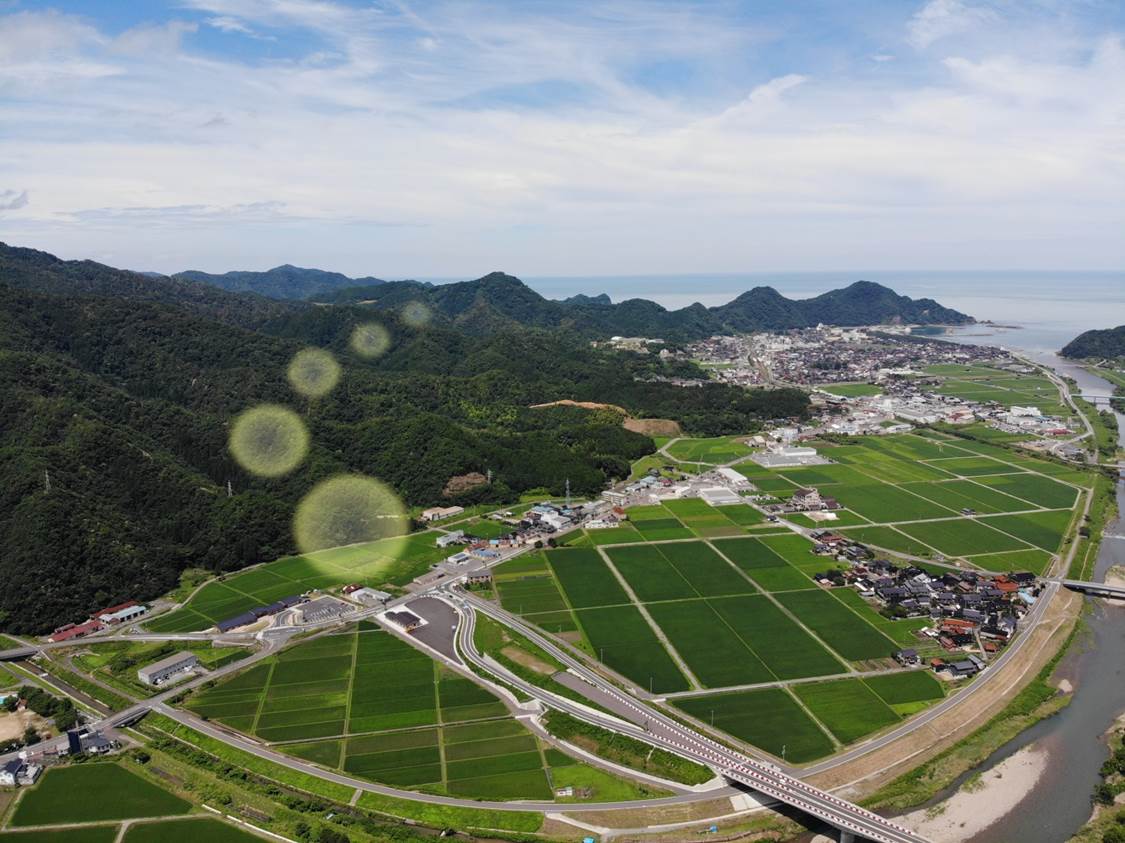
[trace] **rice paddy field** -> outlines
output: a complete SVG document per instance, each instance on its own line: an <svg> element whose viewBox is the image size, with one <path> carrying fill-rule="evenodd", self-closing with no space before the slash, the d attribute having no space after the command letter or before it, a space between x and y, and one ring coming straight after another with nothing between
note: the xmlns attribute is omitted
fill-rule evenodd
<svg viewBox="0 0 1125 843"><path fill-rule="evenodd" d="M321 589L356 582L375 587L404 584L425 571L432 564L448 555L447 551L435 546L436 532L428 531L394 539L327 550L302 556L288 557L208 583L197 592L184 607L148 621L144 626L153 632L181 632L208 629L219 621L268 603L313 589Z"/></svg>
<svg viewBox="0 0 1125 843"><path fill-rule="evenodd" d="M676 707L700 721L787 761L800 764L829 755L841 747L892 726L944 697L942 684L926 671L916 670L863 678L851 678L793 685L786 688L770 688L695 696L679 696L672 701Z"/></svg>
<svg viewBox="0 0 1125 843"><path fill-rule="evenodd" d="M1093 474L986 443L931 431L883 437L866 437L844 444L818 443L818 452L835 461L831 464L768 470L748 463L738 467L762 492L786 499L797 487L810 486L836 498L843 506L830 521L816 521L805 515L791 516L801 526L839 529L851 537L887 551L924 558L961 558L985 570L1012 570L1001 566L1017 561L1027 570L1042 574L1059 549L1080 500L1080 492L1091 486Z"/></svg>
<svg viewBox="0 0 1125 843"><path fill-rule="evenodd" d="M12 828L73 823L85 823L187 814L192 808L189 803L149 782L117 763L93 763L47 770L35 786L23 791L8 824Z"/></svg>
<svg viewBox="0 0 1125 843"><path fill-rule="evenodd" d="M552 798L539 741L515 720L496 697L470 680L445 670L422 652L369 624L358 630L315 638L297 645L231 679L192 696L184 705L198 714L274 744L279 749L309 761L388 785L484 799Z"/></svg>
<svg viewBox="0 0 1125 843"><path fill-rule="evenodd" d="M846 674L854 663L887 663L892 651L913 641L916 622L884 619L860 598L855 604L842 592L822 590L811 577L831 564L812 553L811 541L789 532L783 535L660 542L611 547L547 550L500 566L496 574L496 586L504 607L571 641L643 690L668 693Z"/></svg>

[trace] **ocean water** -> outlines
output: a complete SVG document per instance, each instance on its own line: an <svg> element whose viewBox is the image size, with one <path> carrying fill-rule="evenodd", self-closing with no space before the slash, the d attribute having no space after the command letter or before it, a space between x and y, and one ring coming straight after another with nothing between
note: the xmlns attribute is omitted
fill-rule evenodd
<svg viewBox="0 0 1125 843"><path fill-rule="evenodd" d="M698 302L710 306L724 304L754 286L771 286L790 298L806 298L862 280L877 282L913 298L928 297L972 316L1018 329L994 329L989 343L1029 351L1056 351L1081 331L1125 324L1125 272L1018 271L1000 272L907 271L714 274L647 276L530 277L523 280L547 298L560 299L579 293L607 293L615 303L628 298L647 298L674 309ZM981 332L980 327L959 332L970 335Z"/></svg>

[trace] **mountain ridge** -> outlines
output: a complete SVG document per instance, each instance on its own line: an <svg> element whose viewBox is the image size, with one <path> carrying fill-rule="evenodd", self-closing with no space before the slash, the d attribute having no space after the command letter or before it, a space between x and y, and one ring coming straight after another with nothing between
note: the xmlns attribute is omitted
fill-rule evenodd
<svg viewBox="0 0 1125 843"><path fill-rule="evenodd" d="M304 300L314 296L350 287L370 287L386 283L381 279L370 276L352 278L341 273L313 268L298 267L291 264L282 264L267 270L261 271L236 270L218 274L194 270L188 270L173 274L172 278L197 283L203 283L233 292L253 292L270 298Z"/></svg>
<svg viewBox="0 0 1125 843"><path fill-rule="evenodd" d="M414 282L388 282L379 286L347 289L318 300L330 304L359 303L379 309L395 309L413 301L422 301L436 314L462 330L480 333L511 322L530 327L576 330L588 336L641 335L687 341L717 334L813 327L818 324L857 326L896 324L972 324L975 319L928 298L912 299L877 283L862 280L808 299L789 299L770 286L758 286L744 292L726 304L710 307L697 303L672 311L651 300L636 298L613 304L604 293L594 298L580 294L561 301L548 300L519 279L503 272L494 272L471 281L421 287Z"/></svg>

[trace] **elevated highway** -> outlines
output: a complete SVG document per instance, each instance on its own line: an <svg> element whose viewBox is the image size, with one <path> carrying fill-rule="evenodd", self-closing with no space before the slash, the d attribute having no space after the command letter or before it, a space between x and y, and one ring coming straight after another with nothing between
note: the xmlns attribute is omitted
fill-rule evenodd
<svg viewBox="0 0 1125 843"><path fill-rule="evenodd" d="M458 645L464 658L537 699L549 706L589 723L670 751L714 769L726 778L820 819L839 829L843 840L859 838L885 843L924 843L924 838L895 822L812 786L785 772L775 765L752 758L706 737L618 689L516 618L498 607L468 593L450 590L446 593L463 617L458 630ZM477 610L513 628L565 665L569 673L590 687L582 692L613 715L550 692L523 680L481 654L472 641Z"/></svg>

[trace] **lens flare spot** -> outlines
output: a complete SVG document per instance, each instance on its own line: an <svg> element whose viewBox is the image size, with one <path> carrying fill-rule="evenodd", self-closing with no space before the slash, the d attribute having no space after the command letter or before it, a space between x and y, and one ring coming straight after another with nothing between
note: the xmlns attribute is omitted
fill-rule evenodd
<svg viewBox="0 0 1125 843"><path fill-rule="evenodd" d="M307 397L316 398L325 396L336 386L341 375L341 368L330 352L322 349L310 348L297 352L288 368L288 378L293 388L299 393Z"/></svg>
<svg viewBox="0 0 1125 843"><path fill-rule="evenodd" d="M251 473L266 477L276 477L288 473L303 461L308 453L310 436L304 423L294 411L278 405L263 405L249 409L239 415L232 425L229 438L229 449L239 465Z"/></svg>
<svg viewBox="0 0 1125 843"><path fill-rule="evenodd" d="M375 479L359 475L341 475L321 482L310 491L299 504L294 519L294 533L297 544L302 553L311 553L323 549L404 536L409 531L409 522L404 505L392 489Z"/></svg>
<svg viewBox="0 0 1125 843"><path fill-rule="evenodd" d="M432 318L432 314L428 306L419 301L411 301L404 306L401 312L401 316L404 322L408 325L415 328L421 328L428 324Z"/></svg>
<svg viewBox="0 0 1125 843"><path fill-rule="evenodd" d="M382 355L388 350L391 344L391 337L389 332L382 324L375 322L358 325L352 333L350 341L351 348L359 355L368 358L374 358Z"/></svg>

